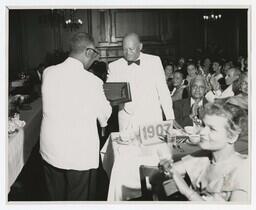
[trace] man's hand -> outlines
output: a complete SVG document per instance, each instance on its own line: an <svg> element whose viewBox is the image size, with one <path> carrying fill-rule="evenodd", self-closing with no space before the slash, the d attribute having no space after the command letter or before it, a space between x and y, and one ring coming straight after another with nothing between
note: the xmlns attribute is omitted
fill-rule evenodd
<svg viewBox="0 0 256 210"><path fill-rule="evenodd" d="M171 175L170 170L171 170L173 165L173 161L172 159L168 160L167 159L163 159L162 161L161 159L158 165L158 167L161 173L163 173L169 177L170 179L171 177Z"/></svg>

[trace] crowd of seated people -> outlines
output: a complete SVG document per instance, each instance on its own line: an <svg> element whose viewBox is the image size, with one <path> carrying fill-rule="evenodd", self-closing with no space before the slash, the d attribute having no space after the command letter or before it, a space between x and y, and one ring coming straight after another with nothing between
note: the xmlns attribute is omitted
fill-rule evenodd
<svg viewBox="0 0 256 210"><path fill-rule="evenodd" d="M240 81L240 77L244 77L244 72L247 72L247 59L240 57L235 61L216 58L211 60L209 57L202 59L202 65L201 63L201 58L196 61L192 59L186 59L182 56L178 61L176 65L172 62L168 62L165 66L165 72L167 84L171 94L174 101L186 98L188 98L188 94L183 94L183 89L189 90L191 80L198 75L202 75L206 79L207 85L207 91L205 96L208 102L214 102L214 100L219 99L227 98L238 94L239 90Z"/></svg>
<svg viewBox="0 0 256 210"><path fill-rule="evenodd" d="M202 149L207 151L208 155L195 157L190 155L186 156L180 161L173 163L173 160L161 160L159 164L159 170L168 176L173 179L179 191L187 200L194 201L248 201L249 186L248 181L249 177L248 168L248 146L246 153L237 151L236 144L239 141L243 141L248 142L248 83L247 60L240 57L236 63L230 60L216 59L211 59L207 57L203 61L202 66L200 61L195 64L183 62L183 72L186 65L188 75L185 79L180 69L173 72L172 86L168 87L174 87L174 91L170 90L173 100L173 106L176 122L183 127L195 125L195 117L201 120L200 131L200 140L199 145ZM173 93L177 87L177 82L179 87L183 84L182 89L187 89L189 94L185 99L180 93L178 98L177 96L173 97ZM184 174L188 175L190 182L190 187L184 179Z"/></svg>

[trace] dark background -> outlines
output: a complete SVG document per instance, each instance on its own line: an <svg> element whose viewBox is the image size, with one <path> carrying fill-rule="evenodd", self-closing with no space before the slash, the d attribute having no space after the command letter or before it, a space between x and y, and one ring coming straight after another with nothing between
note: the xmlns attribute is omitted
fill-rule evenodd
<svg viewBox="0 0 256 210"><path fill-rule="evenodd" d="M75 18L79 18L84 22L78 29L65 27L65 20L72 16L72 10L32 9L34 10L9 10L9 76L11 80L20 72L27 72L36 67L41 63L49 65L62 61L67 54L68 48L68 41L73 33L81 31L90 33L94 38L101 53L102 60L110 62L122 56L122 38L128 32L136 32L141 36L144 46L143 52L159 55L163 59L177 60L181 55L187 58L195 58L205 56L216 56L228 59L235 59L240 55L247 56L247 9L149 9L79 9L75 10ZM220 20L211 22L203 20L203 15L210 14L212 12L223 15Z"/></svg>

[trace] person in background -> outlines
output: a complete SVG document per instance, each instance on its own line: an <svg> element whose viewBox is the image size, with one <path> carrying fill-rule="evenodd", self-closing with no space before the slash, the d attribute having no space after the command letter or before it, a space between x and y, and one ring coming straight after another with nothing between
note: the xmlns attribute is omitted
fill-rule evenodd
<svg viewBox="0 0 256 210"><path fill-rule="evenodd" d="M203 68L201 62L202 62L201 59L197 59L196 62L196 66L198 70L198 74L203 75L204 73Z"/></svg>
<svg viewBox="0 0 256 210"><path fill-rule="evenodd" d="M182 72L185 67L186 61L184 57L180 57L178 61L177 67L178 69L176 70L182 70Z"/></svg>
<svg viewBox="0 0 256 210"><path fill-rule="evenodd" d="M173 86L173 78L174 68L174 64L172 63L168 63L165 67L165 76L169 91L172 91L174 87Z"/></svg>
<svg viewBox="0 0 256 210"><path fill-rule="evenodd" d="M188 63L187 66L187 74L188 74L186 78L186 80L189 86L191 80L196 77L197 73L198 75L197 69L195 64L191 62L192 63Z"/></svg>
<svg viewBox="0 0 256 210"><path fill-rule="evenodd" d="M40 137L40 153L42 157L47 188L49 195L49 199L53 201L76 200L95 200L96 188L96 170L99 165L99 139L96 122L99 121L101 127L106 127L108 119L111 114L111 107L105 96L103 88L103 82L88 70L98 55L92 36L85 33L75 33L70 42L70 53L68 58L62 63L46 68L43 74L42 93L43 116Z"/></svg>
<svg viewBox="0 0 256 210"><path fill-rule="evenodd" d="M234 96L234 93L232 89L232 85L235 81L239 79L241 72L238 68L233 67L228 70L226 76L225 75L225 80L226 84L228 87L223 91L222 92L220 84L215 78L211 78L210 84L211 83L212 90L207 93L205 97L210 102L214 102L215 99L226 98L232 96Z"/></svg>
<svg viewBox="0 0 256 210"><path fill-rule="evenodd" d="M173 179L180 193L184 195L189 201L205 201L216 202L220 201L241 202L248 202L250 197L249 195L250 185L250 164L247 155L243 155L237 152L234 145L242 131L241 123L246 116L246 113L238 107L228 103L222 105L217 103L210 103L205 106L203 118L204 126L200 132L200 139L199 146L204 150L211 151L209 156L200 156L194 157L190 155L183 157L181 161L175 162L174 165L172 160L161 160L159 164L159 169L167 175L168 177ZM187 184L183 178L186 172L191 180L191 187Z"/></svg>
<svg viewBox="0 0 256 210"><path fill-rule="evenodd" d="M234 96L228 99L228 101L232 101L232 103L239 106L244 109L248 110L248 73L246 72L242 72L239 78L239 79L234 82L232 88L233 88Z"/></svg>
<svg viewBox="0 0 256 210"><path fill-rule="evenodd" d="M44 63L40 63L36 69L35 70L37 76L37 80L41 82L38 83L42 83L42 79L43 71L44 71L46 67Z"/></svg>
<svg viewBox="0 0 256 210"><path fill-rule="evenodd" d="M172 84L173 83L174 88L171 93L172 98L173 102L179 100L186 98L188 98L189 93L186 85L184 85L184 76L182 72L182 71L178 71L180 70L174 72L173 80Z"/></svg>
<svg viewBox="0 0 256 210"><path fill-rule="evenodd" d="M146 54L141 52L143 45L140 40L139 36L135 33L128 33L123 40L123 57L109 64L109 69L107 82L128 82L130 86L132 101L119 106L118 120L119 122L119 130L122 131L133 129L137 130L141 125L163 121L162 109L166 120L174 120L174 115L172 107L172 100L167 86L163 67L160 58L157 56Z"/></svg>
<svg viewBox="0 0 256 210"><path fill-rule="evenodd" d="M203 68L202 76L203 74L206 78L206 80L209 76L211 72L210 67L211 69L211 62L210 58L206 57L203 61L203 63L202 70Z"/></svg>
<svg viewBox="0 0 256 210"><path fill-rule="evenodd" d="M224 63L223 68L223 74L226 75L227 74L227 70L233 67L234 67L233 62L232 61L228 61Z"/></svg>
<svg viewBox="0 0 256 210"><path fill-rule="evenodd" d="M222 65L221 61L216 59L217 60L213 60L212 67L214 73L210 76L213 77L217 80L217 81L222 78L223 78L223 76L221 72L222 70Z"/></svg>
<svg viewBox="0 0 256 210"><path fill-rule="evenodd" d="M248 72L243 72L241 75L239 81L240 79L240 86L239 90L240 88L240 93L237 95L247 96L248 98Z"/></svg>
<svg viewBox="0 0 256 210"><path fill-rule="evenodd" d="M243 119L243 121L241 121L241 127L243 132L239 135L239 138L236 145L237 151L244 154L248 154L248 74L247 72L243 72L240 76L239 81L238 90L233 90L235 94L235 96L233 96L227 99L225 103L229 103L241 108L242 109L247 113L247 118ZM242 145L239 141L242 141L243 143Z"/></svg>
<svg viewBox="0 0 256 210"><path fill-rule="evenodd" d="M201 119L201 113L204 105L207 102L204 97L208 89L207 84L205 77L201 75L197 75L196 77L192 79L189 87L190 93L190 97L185 99L174 101L173 106L175 117L176 122L183 127L188 126L193 126L194 124L195 119Z"/></svg>
<svg viewBox="0 0 256 210"><path fill-rule="evenodd" d="M170 77L171 80L173 78L174 68L174 64L172 63L168 63L165 67L164 72L165 70L165 75L167 81Z"/></svg>
<svg viewBox="0 0 256 210"><path fill-rule="evenodd" d="M44 71L46 67L45 64L41 63L40 63L33 73L33 74L30 75L29 79L33 88L34 92L35 95L37 96L41 96L41 91L42 79L43 71Z"/></svg>
<svg viewBox="0 0 256 210"><path fill-rule="evenodd" d="M210 87L213 80L220 85L220 90L222 91L226 89L227 87L224 76L223 77L222 70L222 61L219 59L215 59L217 60L213 60L212 69L214 73L209 77L209 81Z"/></svg>
<svg viewBox="0 0 256 210"><path fill-rule="evenodd" d="M248 59L247 56L244 60L243 72L248 72Z"/></svg>
<svg viewBox="0 0 256 210"><path fill-rule="evenodd" d="M92 73L103 81L103 83L105 83L107 79L107 75L108 69L107 63L106 63L102 61L95 61L90 68L90 70Z"/></svg>

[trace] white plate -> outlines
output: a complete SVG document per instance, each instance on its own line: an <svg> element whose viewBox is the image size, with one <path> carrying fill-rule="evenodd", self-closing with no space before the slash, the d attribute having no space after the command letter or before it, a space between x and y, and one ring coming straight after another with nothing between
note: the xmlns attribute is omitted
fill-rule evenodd
<svg viewBox="0 0 256 210"><path fill-rule="evenodd" d="M128 145L132 142L130 141L122 141L120 138L115 141L119 144L126 145Z"/></svg>

